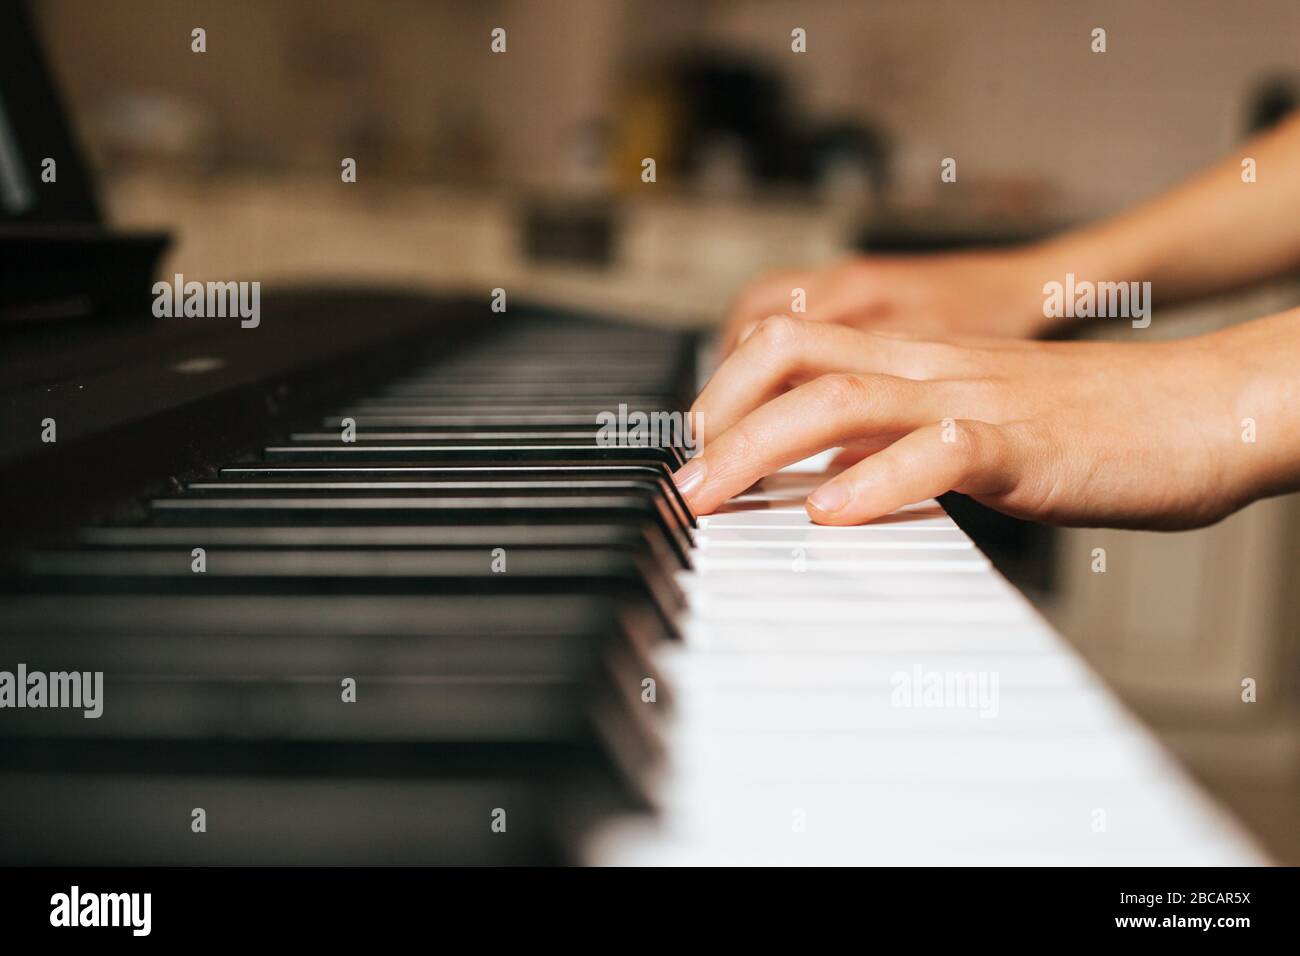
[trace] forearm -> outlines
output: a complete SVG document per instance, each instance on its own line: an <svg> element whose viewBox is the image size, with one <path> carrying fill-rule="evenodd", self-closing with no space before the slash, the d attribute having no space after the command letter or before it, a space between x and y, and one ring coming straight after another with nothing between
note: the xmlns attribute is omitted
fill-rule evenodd
<svg viewBox="0 0 1300 956"><path fill-rule="evenodd" d="M1300 266L1300 120L1299 116L1247 143L1214 166L1160 197L1113 217L1047 241L1029 250L1037 270L1058 281L1066 271L1093 281L1149 281L1156 301L1170 302L1230 289ZM1243 181L1243 159L1254 159L1257 181Z"/></svg>
<svg viewBox="0 0 1300 956"><path fill-rule="evenodd" d="M1080 309L1065 299L1077 285L1095 293L1100 283L1151 283L1138 289L1144 319L1151 302L1167 303L1240 286L1300 266L1300 116L1244 145L1217 165L1162 196L1129 211L1054 238L1014 249L912 257L858 256L824 268L773 273L752 284L737 297L721 338L723 356L764 317L791 312L793 290L806 292L805 319L853 326L948 335L1021 338L1037 336L1068 320L1099 314L1086 304ZM1243 179L1242 160L1254 160L1255 182Z"/></svg>

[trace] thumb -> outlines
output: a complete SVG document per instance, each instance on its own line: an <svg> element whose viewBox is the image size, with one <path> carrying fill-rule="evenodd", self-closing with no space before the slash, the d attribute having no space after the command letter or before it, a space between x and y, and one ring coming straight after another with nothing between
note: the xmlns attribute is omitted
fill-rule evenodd
<svg viewBox="0 0 1300 956"><path fill-rule="evenodd" d="M859 462L817 489L806 501L807 512L815 523L830 525L853 525L889 514L898 508L955 490L981 494L997 494L1010 488L1016 482L1018 467L1005 436L997 426L978 421L946 419L911 432L883 450Z"/></svg>

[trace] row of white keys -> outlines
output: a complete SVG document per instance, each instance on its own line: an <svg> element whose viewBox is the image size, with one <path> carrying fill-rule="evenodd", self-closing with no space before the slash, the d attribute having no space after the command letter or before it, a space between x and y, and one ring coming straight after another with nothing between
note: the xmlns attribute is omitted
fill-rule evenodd
<svg viewBox="0 0 1300 956"><path fill-rule="evenodd" d="M914 505L871 525L852 528L814 527L803 510L803 498L823 479L803 468L773 476L699 524L695 569L680 578L689 599L683 646L664 649L658 663L672 692L672 714L664 721L667 762L653 777L659 814L619 820L599 830L587 848L589 861L598 864L1080 864L1237 865L1263 862L1241 830L1197 789L1143 727L1121 707L1077 655L997 572L935 501Z"/></svg>

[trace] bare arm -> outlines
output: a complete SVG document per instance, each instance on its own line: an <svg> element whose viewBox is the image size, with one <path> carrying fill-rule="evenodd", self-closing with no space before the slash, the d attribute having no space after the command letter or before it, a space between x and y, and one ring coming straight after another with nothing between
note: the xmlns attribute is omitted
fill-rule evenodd
<svg viewBox="0 0 1300 956"><path fill-rule="evenodd" d="M1240 286L1300 266L1300 117L1296 115L1277 128L1254 139L1211 168L1157 198L1125 212L1043 244L1038 251L1044 261L1095 280L1151 281L1156 295L1163 301L1181 300ZM1256 182L1243 181L1243 159L1254 159Z"/></svg>
<svg viewBox="0 0 1300 956"><path fill-rule="evenodd" d="M1300 115L1249 142L1206 171L1160 197L1092 225L1016 250L905 257L855 256L825 268L776 272L754 282L738 295L722 333L723 353L730 351L763 317L790 312L793 289L804 289L808 312L800 317L870 329L891 329L952 336L1024 337L1040 334L1061 322L1044 316L1044 283L1063 282L1067 273L1091 282L1150 282L1153 296L1166 303L1237 287L1300 266ZM1244 181L1242 161L1254 159L1256 182Z"/></svg>

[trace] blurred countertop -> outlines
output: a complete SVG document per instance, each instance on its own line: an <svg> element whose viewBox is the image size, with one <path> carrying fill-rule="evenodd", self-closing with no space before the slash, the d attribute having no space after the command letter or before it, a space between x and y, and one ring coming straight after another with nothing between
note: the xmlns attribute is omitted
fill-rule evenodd
<svg viewBox="0 0 1300 956"><path fill-rule="evenodd" d="M750 200L705 199L657 190L653 198L615 197L615 246L608 266L538 262L526 255L522 235L523 217L540 203L550 208L581 207L590 197L496 192L419 184L345 183L327 173L310 182L300 175L224 175L219 177L171 178L141 173L113 176L104 193L111 223L121 229L165 229L175 240L162 267L163 276L182 271L188 278L307 283L374 284L439 291L481 291L486 298L497 287L523 299L617 312L641 319L679 325L704 325L718 321L737 288L762 269L830 261L848 251L861 226L861 216L843 215L790 197Z"/></svg>
<svg viewBox="0 0 1300 956"><path fill-rule="evenodd" d="M938 234L986 239L1043 233L1044 220L990 216L988 209L870 209L790 192L731 198L676 192L663 183L601 197L562 189L500 190L375 179L343 184L336 170L176 175L143 170L106 176L105 198L111 224L120 229L165 229L175 238L161 271L199 279L325 284L377 284L418 290L491 293L496 287L522 299L618 313L644 321L698 327L719 322L739 287L766 270L828 263L849 253L867 229L902 237ZM608 209L614 223L610 259L605 265L540 261L528 253L524 235L527 218L541 209L562 221L568 209L578 218L594 207Z"/></svg>

